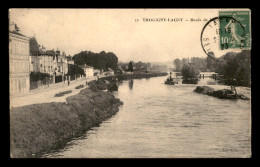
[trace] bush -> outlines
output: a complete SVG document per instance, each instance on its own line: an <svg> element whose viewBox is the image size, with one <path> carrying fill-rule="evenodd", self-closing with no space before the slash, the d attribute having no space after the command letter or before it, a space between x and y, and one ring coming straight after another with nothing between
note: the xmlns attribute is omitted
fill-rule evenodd
<svg viewBox="0 0 260 167"><path fill-rule="evenodd" d="M50 74L46 73L36 72L31 72L30 75L30 81L32 82L36 81L43 80L47 77L50 77Z"/></svg>
<svg viewBox="0 0 260 167"><path fill-rule="evenodd" d="M55 97L60 97L66 95L64 94L68 94L72 92L72 90L68 90L70 91L59 92L58 94L55 94Z"/></svg>
<svg viewBox="0 0 260 167"><path fill-rule="evenodd" d="M75 89L79 89L84 87L84 85L80 85L76 87L75 88Z"/></svg>
<svg viewBox="0 0 260 167"><path fill-rule="evenodd" d="M199 76L199 71L194 67L190 65L184 64L182 70L182 76L185 78L197 78L198 74Z"/></svg>

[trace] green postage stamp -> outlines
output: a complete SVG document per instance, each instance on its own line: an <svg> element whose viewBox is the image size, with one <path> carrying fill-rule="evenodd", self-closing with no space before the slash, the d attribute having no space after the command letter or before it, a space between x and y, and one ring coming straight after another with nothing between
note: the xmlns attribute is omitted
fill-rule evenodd
<svg viewBox="0 0 260 167"><path fill-rule="evenodd" d="M220 47L221 50L228 49L251 49L251 21L250 15L251 16L250 10L247 11L219 11L220 27L219 31Z"/></svg>

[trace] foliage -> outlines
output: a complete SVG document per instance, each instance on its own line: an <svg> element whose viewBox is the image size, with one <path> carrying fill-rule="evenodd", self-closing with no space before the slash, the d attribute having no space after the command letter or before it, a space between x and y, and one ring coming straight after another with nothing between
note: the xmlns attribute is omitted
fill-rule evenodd
<svg viewBox="0 0 260 167"><path fill-rule="evenodd" d="M221 72L223 73L224 77L225 83L229 85L243 86L247 86L250 87L251 85L251 56L250 51L244 50L246 51L243 51L234 55L235 54L228 54L224 55L224 57L226 61L225 66L224 64L223 69Z"/></svg>
<svg viewBox="0 0 260 167"><path fill-rule="evenodd" d="M31 72L30 75L30 80L31 82L36 81L43 80L47 77L50 77L50 74L46 73L36 72Z"/></svg>
<svg viewBox="0 0 260 167"><path fill-rule="evenodd" d="M191 62L188 61L188 58L183 58L182 60L178 59L175 59L173 63L174 63L177 72L181 71L184 78L195 78L199 72L199 70L202 71L207 69L208 70L213 71L220 74L224 76L223 81L225 84L229 85L246 86L250 87L251 83L251 55L250 51L246 50L243 51L239 53L232 52L229 52L219 58L215 58L214 53L211 53L211 57L204 58L200 58L196 57L191 58ZM188 62L192 64L188 66Z"/></svg>
<svg viewBox="0 0 260 167"><path fill-rule="evenodd" d="M183 64L182 63L180 59L175 59L173 63L174 63L176 71L177 72L181 72Z"/></svg>
<svg viewBox="0 0 260 167"><path fill-rule="evenodd" d="M134 72L133 71L133 64L130 60L128 67L128 71Z"/></svg>
<svg viewBox="0 0 260 167"><path fill-rule="evenodd" d="M55 94L55 97L60 97L66 95L64 94L68 94L72 92L72 90L67 90L69 91L58 92L60 93Z"/></svg>
<svg viewBox="0 0 260 167"><path fill-rule="evenodd" d="M182 71L182 67L185 65L190 64L188 63L192 64L193 67L197 67L196 68L201 70L202 71L206 71L207 69L207 63L205 58L193 57L190 60L190 62L188 58L183 58L182 60L178 59L175 59L173 63L174 63L175 67L176 71L175 69L176 72L180 72Z"/></svg>
<svg viewBox="0 0 260 167"><path fill-rule="evenodd" d="M207 63L206 58L192 57L191 60L192 65L198 69L200 69L202 71L206 71L207 69Z"/></svg>
<svg viewBox="0 0 260 167"><path fill-rule="evenodd" d="M116 55L112 52L105 53L107 52L103 51L99 53L94 53L90 51L83 51L79 53L74 55L72 59L74 60L76 66L77 65L81 65L86 64L95 68L96 69L102 69L105 71L107 71L109 67L110 68L114 70L118 69L117 68L118 59Z"/></svg>
<svg viewBox="0 0 260 167"><path fill-rule="evenodd" d="M31 54L35 54L40 53L39 46L39 45L35 37L33 37L29 39L31 40L29 42L30 48L30 52Z"/></svg>
<svg viewBox="0 0 260 167"><path fill-rule="evenodd" d="M70 64L68 64L68 68L69 66L67 75L73 76L76 75L84 75L84 70L76 65Z"/></svg>
<svg viewBox="0 0 260 167"><path fill-rule="evenodd" d="M134 64L135 69L133 70L138 71L146 71L150 69L151 67L151 63L145 63L140 61Z"/></svg>
<svg viewBox="0 0 260 167"><path fill-rule="evenodd" d="M191 65L184 64L182 70L182 75L185 79L190 78L197 78L197 77L199 74L199 72L197 68Z"/></svg>
<svg viewBox="0 0 260 167"><path fill-rule="evenodd" d="M75 89L80 89L84 87L84 85L82 84L77 86L76 85Z"/></svg>
<svg viewBox="0 0 260 167"><path fill-rule="evenodd" d="M182 60L182 64L188 64L189 63L188 58L183 58Z"/></svg>

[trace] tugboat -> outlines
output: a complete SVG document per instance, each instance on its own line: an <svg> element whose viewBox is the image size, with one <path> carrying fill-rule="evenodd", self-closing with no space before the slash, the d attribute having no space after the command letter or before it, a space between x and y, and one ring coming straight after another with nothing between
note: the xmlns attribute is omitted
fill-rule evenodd
<svg viewBox="0 0 260 167"><path fill-rule="evenodd" d="M175 82L173 80L172 75L171 77L172 72L170 72L170 76L166 79L168 80L165 80L165 84L171 85L175 85Z"/></svg>

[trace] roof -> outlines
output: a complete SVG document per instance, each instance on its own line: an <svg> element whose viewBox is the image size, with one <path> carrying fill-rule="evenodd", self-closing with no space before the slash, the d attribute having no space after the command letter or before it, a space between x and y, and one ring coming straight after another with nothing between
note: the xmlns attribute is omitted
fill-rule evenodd
<svg viewBox="0 0 260 167"><path fill-rule="evenodd" d="M46 50L46 54L48 54L54 56L55 55L55 51L53 50Z"/></svg>
<svg viewBox="0 0 260 167"><path fill-rule="evenodd" d="M16 31L8 31L11 33L25 37L26 37L26 36Z"/></svg>

